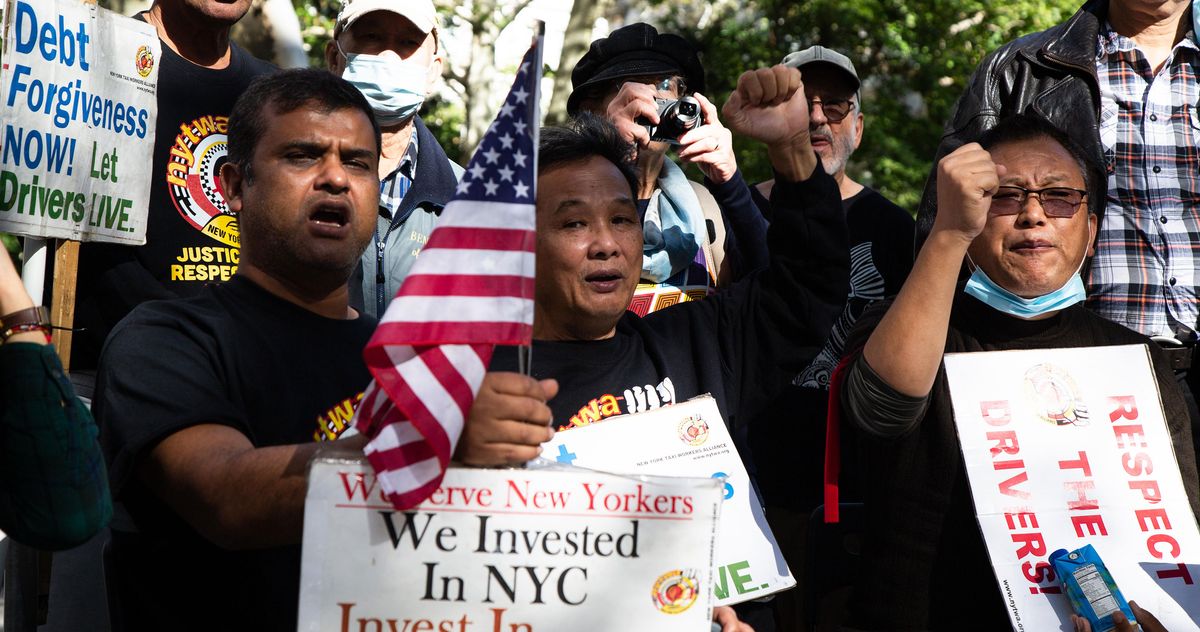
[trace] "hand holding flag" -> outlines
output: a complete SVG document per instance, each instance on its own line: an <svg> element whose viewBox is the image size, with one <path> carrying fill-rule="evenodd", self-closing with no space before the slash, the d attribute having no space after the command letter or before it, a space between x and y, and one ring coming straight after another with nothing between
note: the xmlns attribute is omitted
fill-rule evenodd
<svg viewBox="0 0 1200 632"><path fill-rule="evenodd" d="M356 412L354 427L368 437L365 452L387 497L397 509L407 509L425 500L440 484L482 381L496 344L529 346L532 338L534 279L536 177L542 37L538 35L523 59L516 78L499 113L482 140L430 238L366 347L364 357L374 378Z"/></svg>

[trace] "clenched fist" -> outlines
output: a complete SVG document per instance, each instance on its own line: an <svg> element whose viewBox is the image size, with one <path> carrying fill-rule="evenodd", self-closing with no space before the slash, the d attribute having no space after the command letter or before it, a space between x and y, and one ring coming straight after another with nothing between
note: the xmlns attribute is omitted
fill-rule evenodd
<svg viewBox="0 0 1200 632"><path fill-rule="evenodd" d="M992 197L997 191L1000 179L1005 174L1005 167L994 162L991 155L977 143L971 143L962 146L939 161L937 179L938 209L933 230L956 234L968 243L981 233L986 224Z"/></svg>
<svg viewBox="0 0 1200 632"><path fill-rule="evenodd" d="M726 125L735 132L760 141L770 146L786 146L807 145L809 141L809 113L800 71L783 65L746 71L739 77L736 88L724 105L722 112Z"/></svg>

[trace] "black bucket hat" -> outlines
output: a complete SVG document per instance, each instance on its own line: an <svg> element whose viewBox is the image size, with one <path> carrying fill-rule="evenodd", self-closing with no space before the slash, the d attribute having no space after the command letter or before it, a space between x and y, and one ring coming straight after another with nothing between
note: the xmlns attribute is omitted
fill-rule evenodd
<svg viewBox="0 0 1200 632"><path fill-rule="evenodd" d="M682 37L672 34L660 34L653 26L643 23L636 23L619 28L606 37L593 41L587 53L576 63L571 75L573 91L568 99L567 112L573 115L578 111L581 101L591 88L605 84L617 79L647 75L679 75L685 78L689 91L705 92L704 73L697 51L693 45Z"/></svg>

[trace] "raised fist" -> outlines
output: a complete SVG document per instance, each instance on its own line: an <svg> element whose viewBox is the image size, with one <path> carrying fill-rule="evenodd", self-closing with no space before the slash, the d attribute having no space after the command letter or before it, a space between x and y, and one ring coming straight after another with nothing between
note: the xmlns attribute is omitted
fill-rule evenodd
<svg viewBox="0 0 1200 632"><path fill-rule="evenodd" d="M995 163L990 154L977 143L971 143L962 146L942 159L938 165L937 180L938 208L933 230L951 231L958 234L969 243L985 228L992 197L997 191L999 180L1005 171L1004 167Z"/></svg>
<svg viewBox="0 0 1200 632"><path fill-rule="evenodd" d="M809 144L809 114L800 71L783 65L746 71L738 79L737 86L722 109L722 114L729 129L772 146L796 146Z"/></svg>

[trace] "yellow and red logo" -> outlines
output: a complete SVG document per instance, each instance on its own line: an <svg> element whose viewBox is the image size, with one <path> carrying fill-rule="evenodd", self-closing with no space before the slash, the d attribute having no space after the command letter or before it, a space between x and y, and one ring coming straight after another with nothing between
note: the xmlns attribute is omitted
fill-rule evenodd
<svg viewBox="0 0 1200 632"><path fill-rule="evenodd" d="M1043 362L1027 370L1024 376L1024 387L1026 399L1042 420L1056 426L1072 425L1085 426L1089 424L1090 415L1086 404L1081 397L1081 392L1069 373L1063 368Z"/></svg>
<svg viewBox="0 0 1200 632"><path fill-rule="evenodd" d="M706 442L709 435L709 427L706 421L699 415L693 415L685 418L680 422L677 429L680 440L690 446L699 446Z"/></svg>
<svg viewBox="0 0 1200 632"><path fill-rule="evenodd" d="M659 577L652 587L652 599L656 608L667 614L679 614L689 609L697 600L699 593L699 584L694 570L672 570Z"/></svg>
<svg viewBox="0 0 1200 632"><path fill-rule="evenodd" d="M152 71L155 63L153 53L148 46L144 45L137 50L135 57L135 67L139 75L144 78L148 76Z"/></svg>

